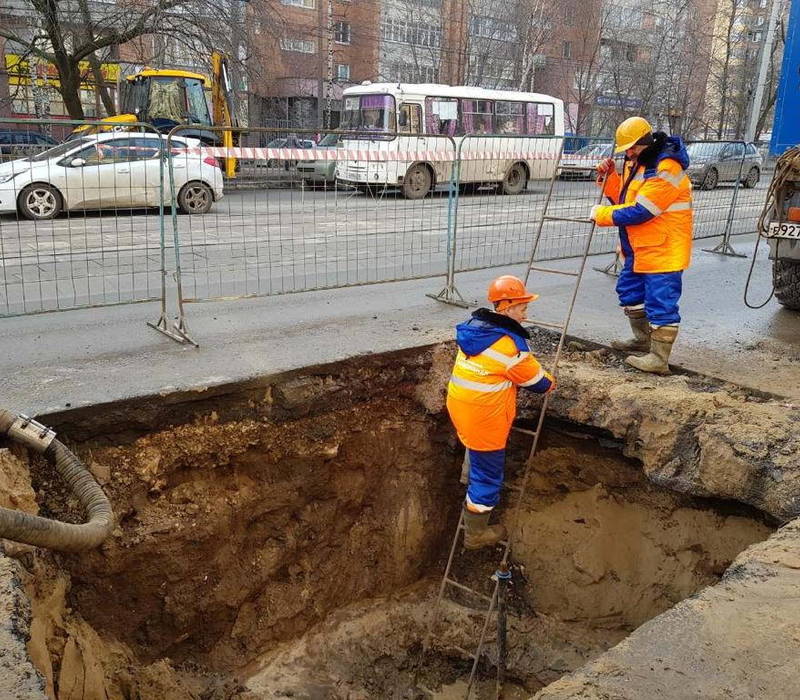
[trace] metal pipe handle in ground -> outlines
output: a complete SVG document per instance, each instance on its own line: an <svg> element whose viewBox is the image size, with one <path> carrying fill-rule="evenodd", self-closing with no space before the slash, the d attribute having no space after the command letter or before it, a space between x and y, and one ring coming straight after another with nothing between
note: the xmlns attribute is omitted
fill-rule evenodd
<svg viewBox="0 0 800 700"><path fill-rule="evenodd" d="M57 439L53 431L24 416L0 409L0 436L6 436L44 455L68 485L71 491L78 499L88 518L85 524L70 524L0 507L0 537L22 543L62 551L81 551L98 547L108 536L113 526L113 512L110 502L91 474L78 458Z"/></svg>

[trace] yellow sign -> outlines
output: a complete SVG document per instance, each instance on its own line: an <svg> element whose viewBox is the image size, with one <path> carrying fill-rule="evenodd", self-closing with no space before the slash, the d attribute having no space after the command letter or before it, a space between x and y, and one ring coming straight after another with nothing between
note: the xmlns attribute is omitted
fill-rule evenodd
<svg viewBox="0 0 800 700"><path fill-rule="evenodd" d="M31 84L31 71L29 61L16 54L5 54L5 64L10 84L27 85ZM53 85L59 85L59 73L57 67L50 63L42 62L35 65L34 70L38 84L43 84L45 77ZM100 72L105 83L116 83L119 77L120 71L119 65L115 63L101 63ZM81 75L81 88L91 88L96 83L88 61L82 61L78 64Z"/></svg>

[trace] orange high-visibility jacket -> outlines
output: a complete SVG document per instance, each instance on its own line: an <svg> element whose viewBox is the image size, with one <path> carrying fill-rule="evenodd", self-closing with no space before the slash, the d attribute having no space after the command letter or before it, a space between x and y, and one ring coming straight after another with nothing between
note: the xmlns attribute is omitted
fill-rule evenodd
<svg viewBox="0 0 800 700"><path fill-rule="evenodd" d="M468 448L480 451L491 451L505 448L509 432L516 413L517 385L541 393L549 391L554 385L554 378L541 367L538 361L530 352L526 343L527 331L513 320L480 308L468 322L458 325L457 332L459 349L448 386L447 409L461 441Z"/></svg>
<svg viewBox="0 0 800 700"><path fill-rule="evenodd" d="M663 149L654 162L638 163L633 171L632 161L626 161L622 176L613 171L607 179L604 192L614 205L597 207L595 218L598 226L619 226L621 238L626 236L633 251L633 271L644 273L658 273L679 271L688 268L691 259L693 218L691 182L685 172L690 159L679 137L668 137Z"/></svg>

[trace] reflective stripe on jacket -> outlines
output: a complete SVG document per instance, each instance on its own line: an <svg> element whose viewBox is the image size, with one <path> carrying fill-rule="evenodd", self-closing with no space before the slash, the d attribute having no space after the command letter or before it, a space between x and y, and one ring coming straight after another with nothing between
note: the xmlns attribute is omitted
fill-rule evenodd
<svg viewBox="0 0 800 700"><path fill-rule="evenodd" d="M632 161L626 161L622 176L614 172L608 176L604 192L614 204L597 208L595 215L597 226L619 226L622 234L626 233L633 252L633 272L650 273L672 272L687 269L691 260L693 219L691 183L685 171L688 164L688 156L679 137L668 137L664 148L652 164L637 163L633 172Z"/></svg>
<svg viewBox="0 0 800 700"><path fill-rule="evenodd" d="M553 385L553 377L542 368L534 356L528 351L522 351L510 335L504 335L476 355L468 356L460 347L448 385L447 408L461 442L470 449L484 451L504 449L516 411L516 387L521 386L540 393L550 390Z"/></svg>

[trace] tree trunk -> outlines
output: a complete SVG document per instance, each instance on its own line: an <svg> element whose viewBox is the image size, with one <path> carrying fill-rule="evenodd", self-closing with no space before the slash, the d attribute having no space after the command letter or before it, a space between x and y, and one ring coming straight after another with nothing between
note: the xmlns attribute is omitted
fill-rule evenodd
<svg viewBox="0 0 800 700"><path fill-rule="evenodd" d="M116 113L116 108L113 100L105 84L104 78L102 74L101 64L96 55L93 53L87 58L94 78L96 92L100 97L107 115L113 117Z"/></svg>
<svg viewBox="0 0 800 700"><path fill-rule="evenodd" d="M84 120L85 116L80 98L80 87L81 77L78 63L69 59L58 63L60 85L58 89L62 97L66 111L71 119L76 120Z"/></svg>

